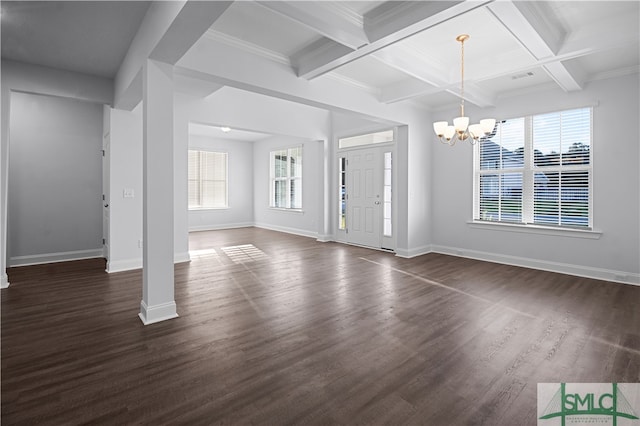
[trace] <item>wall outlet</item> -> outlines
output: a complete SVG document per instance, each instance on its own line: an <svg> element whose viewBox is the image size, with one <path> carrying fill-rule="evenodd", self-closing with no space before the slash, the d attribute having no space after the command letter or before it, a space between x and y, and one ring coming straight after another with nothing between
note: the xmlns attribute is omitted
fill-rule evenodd
<svg viewBox="0 0 640 426"><path fill-rule="evenodd" d="M143 247L143 241L144 240L140 239L138 241L138 247L141 248Z"/></svg>

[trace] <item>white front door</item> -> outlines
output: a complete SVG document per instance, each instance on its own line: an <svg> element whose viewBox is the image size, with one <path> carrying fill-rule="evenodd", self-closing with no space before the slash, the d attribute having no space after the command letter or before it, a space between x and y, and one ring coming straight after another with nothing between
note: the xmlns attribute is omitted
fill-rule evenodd
<svg viewBox="0 0 640 426"><path fill-rule="evenodd" d="M347 155L347 232L347 242L370 247L381 248L382 222L383 169L382 152L380 147L350 151Z"/></svg>

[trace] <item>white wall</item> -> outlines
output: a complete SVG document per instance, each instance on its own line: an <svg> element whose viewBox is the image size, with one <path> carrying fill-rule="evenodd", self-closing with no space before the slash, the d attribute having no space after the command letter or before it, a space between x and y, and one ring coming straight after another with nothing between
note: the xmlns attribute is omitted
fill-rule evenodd
<svg viewBox="0 0 640 426"><path fill-rule="evenodd" d="M550 89L499 100L494 110L480 111L469 109L469 116L476 119L487 116L503 119L597 104L593 110L593 199L594 228L603 232L599 239L587 239L561 235L547 235L512 232L495 229L479 229L466 223L472 219L472 147L465 143L450 147L440 144L433 137L432 148L434 156L431 162L433 170L433 241L435 250L474 257L624 282L640 283L640 181L638 162L640 155L637 127L639 114L638 95L640 89L638 74L618 78L590 82L583 91L571 93ZM623 134L611 130L624 123L632 123L633 131Z"/></svg>
<svg viewBox="0 0 640 426"><path fill-rule="evenodd" d="M277 136L254 143L254 214L256 226L317 238L324 219L323 208L319 194L324 193L324 180L323 176L324 158L324 146L322 142L289 137ZM302 211L288 211L269 207L270 177L270 151L297 146L303 146Z"/></svg>
<svg viewBox="0 0 640 426"><path fill-rule="evenodd" d="M131 112L107 107L109 116L110 159L109 186L109 212L110 216L109 243L109 256L107 266L107 272L114 272L142 267L142 249L138 243L142 238L142 203L143 199L142 156L142 122L141 105ZM124 189L133 189L133 197L124 198Z"/></svg>
<svg viewBox="0 0 640 426"><path fill-rule="evenodd" d="M176 163L175 177L176 181L176 208L185 208L176 213L176 245L179 237L186 239L190 220L187 210L187 160L186 155L189 144L188 126L190 122L220 126L224 125L237 129L279 135L276 139L283 142L294 141L299 145L301 141L310 146L303 153L305 164L309 163L309 167L305 167L303 173L309 173L310 180L323 182L324 176L324 154L321 140L326 140L331 131L329 111L288 101L228 87L224 87L205 99L201 99L182 95L176 95L175 129ZM268 154L271 139L254 143L252 155L254 203L252 221L255 225L294 232L315 237L323 232L325 209L323 201L324 187L320 189L316 186L311 194L303 192L304 213L280 212L266 211L264 206L268 206L268 193L264 195L264 186L268 192ZM235 211L223 219L222 212L216 219L224 220L227 224L242 223L246 216L237 216ZM258 160L256 154L266 151L266 164ZM267 181L259 180L258 175L264 179L265 169ZM282 217L294 216L292 221ZM178 154L185 156L178 161ZM315 157L306 157L315 152Z"/></svg>
<svg viewBox="0 0 640 426"><path fill-rule="evenodd" d="M228 170L228 208L196 210L189 210L189 230L193 231L200 230L209 230L248 226L252 226L254 221L253 215L254 211L253 199L254 195L253 164L253 143L251 142L216 139L211 137L196 135L189 135L189 149L223 152L227 152Z"/></svg>
<svg viewBox="0 0 640 426"><path fill-rule="evenodd" d="M11 266L87 257L102 256L102 106L98 104L56 97L15 93L11 95L9 178L8 185L8 248Z"/></svg>

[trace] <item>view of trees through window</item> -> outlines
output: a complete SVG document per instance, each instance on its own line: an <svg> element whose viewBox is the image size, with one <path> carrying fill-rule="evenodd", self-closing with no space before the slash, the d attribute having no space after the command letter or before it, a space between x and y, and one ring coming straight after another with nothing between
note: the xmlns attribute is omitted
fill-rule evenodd
<svg viewBox="0 0 640 426"><path fill-rule="evenodd" d="M591 107L512 119L498 123L491 137L479 143L476 153L475 219L479 220L587 227L591 226L590 204L591 190Z"/></svg>

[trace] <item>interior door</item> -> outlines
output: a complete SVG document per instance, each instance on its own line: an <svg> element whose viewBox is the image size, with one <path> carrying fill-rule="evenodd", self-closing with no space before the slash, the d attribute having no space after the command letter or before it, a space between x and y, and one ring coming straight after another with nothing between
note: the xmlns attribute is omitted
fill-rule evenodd
<svg viewBox="0 0 640 426"><path fill-rule="evenodd" d="M382 211L383 169L382 154L380 148L370 148L350 151L347 156L347 242L355 244L377 248L381 248L382 220Z"/></svg>

